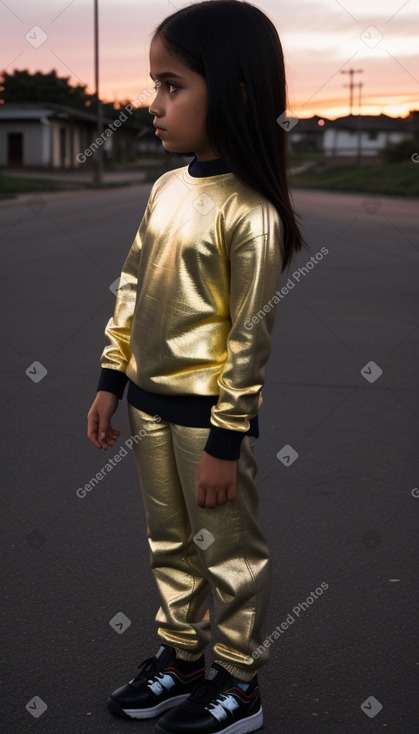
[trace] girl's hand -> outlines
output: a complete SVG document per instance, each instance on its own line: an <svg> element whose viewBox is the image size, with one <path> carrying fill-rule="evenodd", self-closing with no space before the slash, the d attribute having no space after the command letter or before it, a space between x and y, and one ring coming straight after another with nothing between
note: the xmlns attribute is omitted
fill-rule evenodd
<svg viewBox="0 0 419 734"><path fill-rule="evenodd" d="M112 393L105 391L98 391L95 399L91 407L87 416L88 427L87 428L87 435L91 442L98 448L106 449L115 445L117 438L120 434L120 431L112 428L111 422L111 418L118 406L118 397Z"/></svg>
<svg viewBox="0 0 419 734"><path fill-rule="evenodd" d="M236 498L236 483L237 461L226 460L217 458L203 451L198 470L197 491L197 503L199 507L211 509L218 505L222 505Z"/></svg>

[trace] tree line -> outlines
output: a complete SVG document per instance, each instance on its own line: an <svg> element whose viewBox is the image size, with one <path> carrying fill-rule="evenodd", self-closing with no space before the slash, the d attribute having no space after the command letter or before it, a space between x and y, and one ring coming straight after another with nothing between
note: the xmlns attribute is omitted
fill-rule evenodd
<svg viewBox="0 0 419 734"><path fill-rule="evenodd" d="M94 114L97 110L97 99L95 94L87 92L87 85L78 84L70 85L70 77L59 77L55 69L48 73L38 72L31 73L27 70L14 70L13 73L3 72L0 81L0 103L51 103L63 105ZM152 127L152 120L147 107L139 107L132 112L132 121L142 126ZM129 99L117 106L114 102L102 103L103 115L108 118L115 119L119 116L119 107L130 103Z"/></svg>

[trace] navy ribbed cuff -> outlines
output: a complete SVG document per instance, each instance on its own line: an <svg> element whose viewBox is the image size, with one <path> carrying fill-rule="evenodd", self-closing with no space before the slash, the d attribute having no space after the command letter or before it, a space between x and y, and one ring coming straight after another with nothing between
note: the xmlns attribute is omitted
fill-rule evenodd
<svg viewBox="0 0 419 734"><path fill-rule="evenodd" d="M101 390L113 393L121 400L122 399L125 387L128 381L127 375L122 371L106 368L102 368L97 391Z"/></svg>
<svg viewBox="0 0 419 734"><path fill-rule="evenodd" d="M215 426L211 426L209 437L204 450L209 454L217 458L229 460L238 460L240 456L242 440L246 433L237 431L219 428Z"/></svg>

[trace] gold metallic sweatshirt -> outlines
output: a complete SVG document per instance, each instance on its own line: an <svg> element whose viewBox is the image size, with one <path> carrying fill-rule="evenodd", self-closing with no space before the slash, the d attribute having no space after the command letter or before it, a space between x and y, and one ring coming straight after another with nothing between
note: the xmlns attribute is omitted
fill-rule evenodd
<svg viewBox="0 0 419 734"><path fill-rule="evenodd" d="M283 231L279 214L271 202L243 183L231 172L201 177L192 176L187 166L165 173L155 182L135 238L123 267L113 316L104 330L107 342L101 357L102 374L112 369L121 372L145 394L182 396L213 396L210 418L213 454L224 458L220 442L233 432L241 438L248 430L261 405L266 363L270 352L279 277L282 269ZM106 381L97 389L106 389Z"/></svg>

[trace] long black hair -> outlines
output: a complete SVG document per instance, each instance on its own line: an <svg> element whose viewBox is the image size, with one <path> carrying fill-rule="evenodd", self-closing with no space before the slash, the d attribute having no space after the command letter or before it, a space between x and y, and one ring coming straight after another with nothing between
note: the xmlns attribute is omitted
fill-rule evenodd
<svg viewBox="0 0 419 734"><path fill-rule="evenodd" d="M286 85L284 61L281 43L275 26L261 10L247 2L239 0L204 0L181 9L164 19L155 30L153 38L159 37L170 51L178 56L186 66L205 78L207 84L208 104L206 131L210 143L231 170L245 183L261 193L274 204L280 215L284 229L284 249L283 270L290 265L293 254L304 248L309 250L301 234L290 196L288 178L287 147L287 132L276 120L286 111ZM245 85L248 98L244 102L241 83Z"/></svg>

